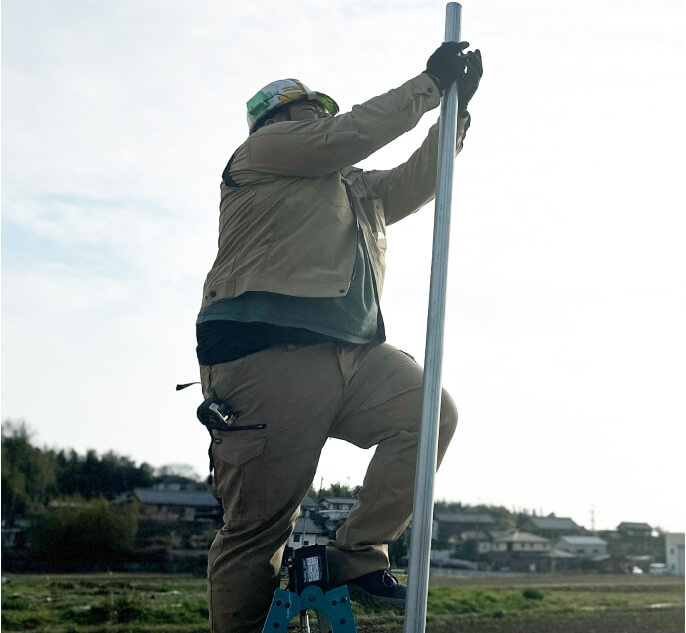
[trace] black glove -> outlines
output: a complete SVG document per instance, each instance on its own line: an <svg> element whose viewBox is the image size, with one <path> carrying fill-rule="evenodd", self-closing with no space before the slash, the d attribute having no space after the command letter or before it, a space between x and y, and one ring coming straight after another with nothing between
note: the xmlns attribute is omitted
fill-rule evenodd
<svg viewBox="0 0 686 633"><path fill-rule="evenodd" d="M478 88L480 80L483 74L483 68L481 54L478 48L474 52L470 51L462 57L466 62L463 73L458 78L458 112L463 115L467 113L467 107L469 102L474 95Z"/></svg>
<svg viewBox="0 0 686 633"><path fill-rule="evenodd" d="M461 75L465 73L465 59L460 52L469 46L469 42L444 42L430 57L427 63L426 71L434 80L441 93L447 88Z"/></svg>

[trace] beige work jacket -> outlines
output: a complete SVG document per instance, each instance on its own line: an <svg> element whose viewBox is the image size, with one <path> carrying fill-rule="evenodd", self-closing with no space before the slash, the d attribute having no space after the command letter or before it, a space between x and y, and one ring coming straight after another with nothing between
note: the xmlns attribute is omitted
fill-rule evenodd
<svg viewBox="0 0 686 633"><path fill-rule="evenodd" d="M227 168L221 187L218 254L204 285L202 308L222 299L235 297L247 291L264 291L303 297L332 297L345 295L349 290L357 249L357 226L362 230L380 295L382 290L385 270L386 227L421 208L435 196L438 137L438 126L434 125L420 148L404 163L393 169L366 171L350 167L415 126L423 114L439 105L440 96L432 78L423 73L393 90L354 107L349 113L317 120L279 122L262 128L250 136L235 152ZM460 151L469 119L458 118L456 152Z"/></svg>

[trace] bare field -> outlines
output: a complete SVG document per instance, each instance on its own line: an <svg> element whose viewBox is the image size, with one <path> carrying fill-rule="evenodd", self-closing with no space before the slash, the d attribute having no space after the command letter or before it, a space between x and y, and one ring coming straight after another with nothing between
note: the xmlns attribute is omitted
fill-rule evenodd
<svg viewBox="0 0 686 633"><path fill-rule="evenodd" d="M536 606L507 610L465 617L459 621L428 623L427 633L445 633L458 631L462 633L684 633L684 580L680 578L637 575L531 575L469 579L434 575L431 580L432 592L442 588L466 589L473 592L495 590L502 601L509 592L538 592L543 597L534 601Z"/></svg>
<svg viewBox="0 0 686 633"><path fill-rule="evenodd" d="M628 574L624 575L604 574L512 574L497 576L473 577L466 577L431 574L430 585L434 587L452 586L514 588L536 587L540 586L562 590L566 588L574 588L578 587L595 588L599 590L613 588L624 591L641 590L646 587L653 588L661 587L675 590L684 589L684 578L669 576L652 576L644 574Z"/></svg>

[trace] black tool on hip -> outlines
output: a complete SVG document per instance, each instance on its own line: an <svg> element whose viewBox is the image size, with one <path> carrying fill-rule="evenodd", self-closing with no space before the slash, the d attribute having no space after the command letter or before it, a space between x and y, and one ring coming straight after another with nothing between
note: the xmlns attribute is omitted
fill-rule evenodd
<svg viewBox="0 0 686 633"><path fill-rule="evenodd" d="M224 431L229 430L235 422L237 418L236 414L226 402L222 401L215 397L209 397L197 408L197 416L200 422L210 430L215 430Z"/></svg>

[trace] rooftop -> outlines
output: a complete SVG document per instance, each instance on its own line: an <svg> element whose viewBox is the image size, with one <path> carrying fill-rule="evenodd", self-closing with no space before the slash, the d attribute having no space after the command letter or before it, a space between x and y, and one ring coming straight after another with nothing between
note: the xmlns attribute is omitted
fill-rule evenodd
<svg viewBox="0 0 686 633"><path fill-rule="evenodd" d="M508 532L502 535L496 537L494 533L494 541L502 543L506 543L510 542L515 543L547 543L550 541L545 538L525 532L517 531L512 532Z"/></svg>
<svg viewBox="0 0 686 633"><path fill-rule="evenodd" d="M637 530L646 530L651 531L652 529L650 525L646 523L642 522L622 522L617 526L617 530L628 530L632 529Z"/></svg>
<svg viewBox="0 0 686 633"><path fill-rule="evenodd" d="M315 522L308 518L298 517L296 521L295 527L293 533L296 534L326 534L329 532L324 528L319 526Z"/></svg>
<svg viewBox="0 0 686 633"><path fill-rule="evenodd" d="M159 505L204 507L215 507L220 505L214 495L208 490L160 490L152 488L134 488L133 494L141 503Z"/></svg>
<svg viewBox="0 0 686 633"><path fill-rule="evenodd" d="M581 528L570 518L557 517L553 516L546 517L529 517L528 520L536 529L549 530L577 530Z"/></svg>
<svg viewBox="0 0 686 633"><path fill-rule="evenodd" d="M570 545L587 546L596 545L603 546L607 545L607 542L601 538L596 536L561 536L560 540Z"/></svg>
<svg viewBox="0 0 686 633"><path fill-rule="evenodd" d="M460 533L463 540L489 540L489 534L484 531L464 531ZM491 536L494 532L490 532Z"/></svg>
<svg viewBox="0 0 686 633"><path fill-rule="evenodd" d="M439 522L448 523L480 524L485 526L495 524L494 519L489 514L481 513L442 513L440 512L435 514L434 518Z"/></svg>
<svg viewBox="0 0 686 633"><path fill-rule="evenodd" d="M331 503L348 504L354 505L357 501L357 499L350 497L325 497L321 500Z"/></svg>

